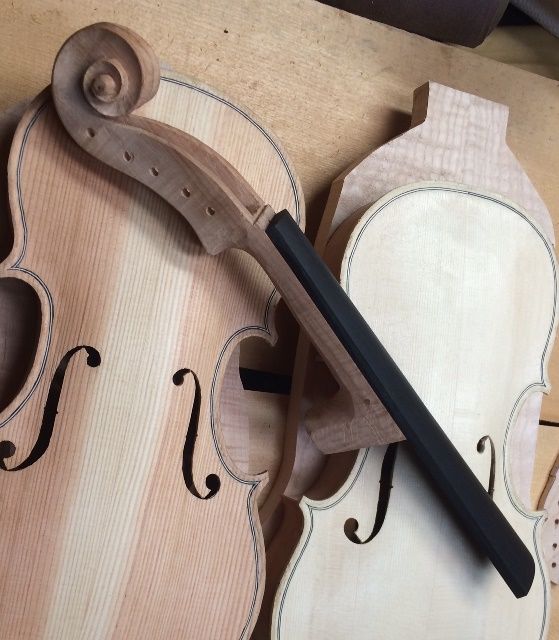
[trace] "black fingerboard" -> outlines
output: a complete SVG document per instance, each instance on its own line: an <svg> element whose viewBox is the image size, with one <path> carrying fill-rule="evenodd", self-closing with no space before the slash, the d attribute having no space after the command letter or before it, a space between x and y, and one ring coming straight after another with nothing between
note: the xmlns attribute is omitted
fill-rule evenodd
<svg viewBox="0 0 559 640"><path fill-rule="evenodd" d="M454 446L401 371L287 211L282 211L275 216L266 229L267 234L325 319L413 449L418 461L471 541L493 564L517 598L525 596L530 590L535 575L535 564L531 554ZM313 328L308 328L311 338Z"/></svg>

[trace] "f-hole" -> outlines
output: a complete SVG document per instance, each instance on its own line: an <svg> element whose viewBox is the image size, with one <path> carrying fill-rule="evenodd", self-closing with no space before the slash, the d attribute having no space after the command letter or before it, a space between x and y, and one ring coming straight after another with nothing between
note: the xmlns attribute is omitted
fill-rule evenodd
<svg viewBox="0 0 559 640"><path fill-rule="evenodd" d="M194 402L192 409L183 452L183 461L182 468L184 480L187 488L194 497L205 500L210 499L218 493L221 483L220 478L215 474L209 474L206 478L206 486L208 493L204 496L200 494L195 485L193 477L193 462L195 445L198 434L199 421L201 404L201 387L197 376L195 372L189 369L181 369L174 374L172 379L174 384L178 386L182 385L186 376L190 374L194 380L195 388Z"/></svg>
<svg viewBox="0 0 559 640"><path fill-rule="evenodd" d="M489 477L488 494L492 499L494 494L495 476L495 448L494 443L492 439L489 435L485 435L479 440L477 444L477 451L480 453L484 453L487 441L490 443L491 456L490 473Z"/></svg>
<svg viewBox="0 0 559 640"><path fill-rule="evenodd" d="M357 535L357 530L359 525L356 519L352 518L347 519L344 525L344 532L348 540L356 544L367 544L379 533L382 528L388 509L391 491L393 487L392 482L397 453L397 443L393 443L388 446L383 459L381 470L379 495L374 525L371 533L367 539L363 540Z"/></svg>
<svg viewBox="0 0 559 640"><path fill-rule="evenodd" d="M34 464L45 454L49 447L54 428L56 417L58 413L58 406L67 368L73 356L83 349L87 352L87 365L92 368L100 366L101 360L99 352L91 346L82 345L69 350L59 363L52 380L44 409L42 422L37 440L27 459L15 467L6 468L5 460L13 456L16 452L16 446L10 441L0 441L0 469L7 471L20 471Z"/></svg>

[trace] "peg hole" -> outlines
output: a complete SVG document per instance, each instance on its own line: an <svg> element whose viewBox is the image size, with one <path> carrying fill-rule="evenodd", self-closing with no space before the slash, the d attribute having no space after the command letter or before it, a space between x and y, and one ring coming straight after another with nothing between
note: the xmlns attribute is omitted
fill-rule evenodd
<svg viewBox="0 0 559 640"><path fill-rule="evenodd" d="M556 562L553 562L551 566L553 567L551 568L556 568L557 565Z"/></svg>
<svg viewBox="0 0 559 640"><path fill-rule="evenodd" d="M213 216L215 214L215 210L211 207L209 205L206 209L206 214L210 216Z"/></svg>
<svg viewBox="0 0 559 640"><path fill-rule="evenodd" d="M125 161L127 162L131 162L134 158L133 154L130 152L126 150L123 155Z"/></svg>
<svg viewBox="0 0 559 640"><path fill-rule="evenodd" d="M555 549L557 548L557 543L553 543L552 548Z"/></svg>
<svg viewBox="0 0 559 640"><path fill-rule="evenodd" d="M95 130L91 128L87 128L86 132L89 138L94 138L96 134Z"/></svg>
<svg viewBox="0 0 559 640"><path fill-rule="evenodd" d="M559 525L559 519L555 519L554 523L556 524L554 525Z"/></svg>
<svg viewBox="0 0 559 640"><path fill-rule="evenodd" d="M185 187L181 191L181 195L186 198L189 198L191 195L191 193L189 189Z"/></svg>
<svg viewBox="0 0 559 640"><path fill-rule="evenodd" d="M155 177L157 177L159 175L159 171L156 167L152 167L150 170L151 175Z"/></svg>

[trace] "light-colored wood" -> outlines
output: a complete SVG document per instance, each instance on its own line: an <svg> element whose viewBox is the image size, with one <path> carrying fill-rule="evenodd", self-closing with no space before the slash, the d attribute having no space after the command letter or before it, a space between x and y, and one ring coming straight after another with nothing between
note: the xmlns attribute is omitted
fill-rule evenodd
<svg viewBox="0 0 559 640"><path fill-rule="evenodd" d="M417 129L390 143L388 153L382 148L368 156L363 163L344 173L333 185L325 217L319 230L317 247L320 252L331 232L331 222L339 202L348 203L344 210L346 216L384 192L381 187L378 192L368 193L379 183L379 176L387 176L390 187L398 186L398 171L403 166L410 180L427 178L431 175L438 160L435 146L444 138L447 164L445 179L465 180L467 168L474 167L477 172L474 177L497 189L502 185L496 176L501 169L507 185L513 182L510 178L511 173L517 175L515 194L528 204L535 203L538 217L549 231L549 216L533 189L502 143L503 137L495 143L491 141L491 126L495 125L502 131L506 126L507 114L505 108L468 96L459 97L457 105L451 104L454 92L443 87L432 86L428 97L425 90L417 95L414 104L414 122L422 122L427 114L427 120ZM533 504L530 498L530 488L534 459L540 403L540 393L530 396L521 408L509 448L511 471L514 486L522 504L529 508ZM286 449L278 478L289 477L290 465L295 464L285 492L298 501L304 492L320 496L320 486L325 484L327 474L323 473L318 485L312 488L324 463L315 463L309 468L308 459L316 460L319 453L302 429L297 429L300 423L301 406L289 408L293 418L288 425L286 447L297 445L297 458ZM303 377L298 368L294 375L293 394L303 394ZM441 111L447 118L450 114L453 126L437 132ZM281 489L281 484L277 479L266 506L270 505ZM301 360L308 346L304 338L299 341L297 356ZM466 146L466 140L475 136L477 126L477 147ZM337 250L338 256L344 250L343 240ZM267 586L267 592L278 586L270 582ZM463 139L458 132L461 125L465 127ZM314 366L310 378L317 378L317 370ZM430 113L427 107L426 97L430 98ZM405 161L398 158L397 151L404 155ZM409 135L411 139L409 148L405 143ZM279 537L285 535L285 526ZM344 215L337 219L343 223ZM308 384L305 396L309 394ZM332 259L334 269L336 260Z"/></svg>
<svg viewBox="0 0 559 640"><path fill-rule="evenodd" d="M4 407L25 379L32 361L38 335L37 329L40 319L36 297L24 286L14 279L0 280L0 342L2 346L2 357L0 361L0 407ZM9 252L13 241L12 225L7 194L7 173L6 169L10 147L14 132L25 109L26 104L21 104L0 116L0 191L2 195L0 202L0 260L4 259Z"/></svg>
<svg viewBox="0 0 559 640"><path fill-rule="evenodd" d="M37 93L49 82L52 60L67 34L98 20L110 20L131 26L155 47L158 57L188 76L194 76L226 91L234 100L251 108L279 136L298 170L311 212L311 232L315 229L323 209L323 197L333 180L349 165L409 126L410 91L429 79L511 106L508 142L555 218L559 209L559 187L554 170L559 164L557 86L553 81L484 58L471 51L441 44L339 11L312 0L294 0L254 2L247 0L232 3L221 0L203 3L192 0L160 0L155 8L148 0L85 0L79 3L55 0L24 0L3 6L0 33L3 54L0 59L0 110ZM545 398L543 417L559 421L559 411L552 394ZM556 359L551 362L551 378L553 383Z"/></svg>
<svg viewBox="0 0 559 640"><path fill-rule="evenodd" d="M540 500L549 479L549 471L553 466L554 462L559 456L559 430L557 427L541 426L540 431L535 469L534 470L533 492L534 504ZM549 632L549 638L552 639L559 637L559 585L553 583L551 586L552 602L551 613L551 622ZM548 572L552 569L548 566Z"/></svg>
<svg viewBox="0 0 559 640"><path fill-rule="evenodd" d="M542 543L545 560L547 562L551 580L556 584L559 584L559 455L554 463L549 475L546 485L540 499L539 508L546 511L546 519L543 526L542 533Z"/></svg>
<svg viewBox="0 0 559 640"><path fill-rule="evenodd" d="M329 236L357 210L378 199L392 189L417 180L441 180L461 183L473 188L497 192L519 204L542 226L549 238L553 239L553 228L546 207L506 144L507 111L506 107L429 82L415 92L412 116L412 129L374 151L356 166L343 174L334 182L317 242L319 250ZM326 452L333 451L333 444L344 438L350 440L334 422L330 425L321 417L325 410L321 406L319 420L311 417L306 424L319 448ZM537 415L532 414L532 421L521 431L524 459L533 462L536 443ZM367 433L359 434L354 427L349 448L366 446ZM528 468L524 481L523 496L529 495L532 474ZM342 240L338 249L338 256L345 250Z"/></svg>
<svg viewBox="0 0 559 640"><path fill-rule="evenodd" d="M186 219L207 251L215 255L232 248L241 249L256 259L271 279L294 316L306 332L344 390L344 403L338 402L337 418L347 425L343 432L353 429L369 433L367 444L382 444L403 439L401 432L383 407L356 365L301 283L275 247L265 230L275 213L238 171L213 149L190 135L151 119L127 113L108 118L91 106L91 101L122 102L127 108L136 109L157 90L157 83L148 75L144 77L143 70L154 67L153 54L146 51L149 47L136 33L119 26L101 23L83 29L69 38L57 56L53 71L52 93L57 113L66 130L79 146L104 163L146 185L170 204ZM101 95L108 82L108 77L120 91ZM149 86L149 91L142 88L142 82ZM102 64L101 76L95 75ZM90 99L87 93L96 94Z"/></svg>
<svg viewBox="0 0 559 640"><path fill-rule="evenodd" d="M266 123L277 130L300 171L304 187L312 203L342 169L372 147L406 127L410 89L429 77L508 103L512 108L508 141L554 213L557 209L559 186L553 175L558 157L555 84L486 60L474 60L471 52L458 50L346 14L313 2L288 1L232 4L219 0L201 5L191 0L162 0L156 10L150 3L125 0L117 4L104 0L61 4L52 0L24 0L4 7L0 30L4 50L0 62L0 104L4 107L35 93L49 81L51 59L68 33L97 19L109 19L131 24L156 46L158 54L183 72L200 76L256 110ZM556 419L552 396L544 405L544 417ZM393 64L405 58L406 65Z"/></svg>
<svg viewBox="0 0 559 640"><path fill-rule="evenodd" d="M239 349L236 349L229 360L224 377L221 401L221 427L224 445L236 467L247 474L261 474L265 472L273 479L276 475L282 458L277 453L281 450L285 416L288 396L284 395L243 390L239 372ZM258 494L258 505L265 503L269 483L266 484Z"/></svg>
<svg viewBox="0 0 559 640"><path fill-rule="evenodd" d="M537 573L528 597L514 600L494 568L476 555L419 469L404 442L398 448L392 475L380 476L386 449L362 449L346 482L327 500L302 499L304 530L277 592L272 621L272 638L370 638L372 632L382 638L469 639L499 640L504 638L544 639L549 622L550 588L539 539L543 514L532 513L521 503L510 474L509 444L522 403L533 392L548 387L546 371L555 330L557 285L554 252L542 229L517 205L497 196L449 183L417 183L391 192L339 230L329 247L338 254L337 240L345 247L340 282L483 484L492 488L493 498L533 554ZM363 542L369 535L380 511L380 488L392 485L385 520L371 541L357 545L343 533L349 518L357 519L356 533ZM493 446L495 471L493 481L491 469Z"/></svg>
<svg viewBox="0 0 559 640"><path fill-rule="evenodd" d="M415 91L412 115L412 129L370 153L354 166L347 169L333 182L323 218L318 231L315 248L321 254L328 239L334 231L358 210L377 200L389 191L409 182L434 179L457 182L499 193L521 205L541 224L550 238L554 237L552 221L545 205L506 143L505 137L509 113L506 107L471 95L460 93L436 83L429 83ZM283 492L298 500L313 483L321 467L320 463L309 465L306 459L318 460L320 455L301 429L301 407L309 348L309 341L303 335L298 343L292 390L292 402L288 415L282 463L269 491L262 513L265 518L276 507ZM523 408L519 418L524 426L516 430L511 451L515 484L524 504L531 505L530 492L537 438L540 398L535 393ZM352 428L350 437L333 418L335 414L331 407L325 409L325 399L321 398L317 405L319 413L305 422L320 450L329 451L343 439L348 444L347 448L365 446L368 433ZM341 241L336 256L332 258L334 270L338 268L340 259L345 247Z"/></svg>
<svg viewBox="0 0 559 640"><path fill-rule="evenodd" d="M1 516L0 539L0 636L7 638L247 638L255 621L264 582L263 542L255 504L266 475L248 475L232 460L221 432L221 412L226 430L247 428L242 405L231 406L228 393L220 403L223 372L239 341L246 336L274 336L272 284L252 259L237 251L217 258L206 255L189 227L172 209L143 186L102 165L77 148L62 129L47 95L43 95L28 109L15 134L9 169L10 201L15 234L15 245L1 268L1 276L26 284L41 299L42 325L37 354L27 382L1 415L2 464L10 468L25 460L36 443L54 371L69 349L84 344L99 351L101 364L87 367L85 352L75 354L67 368L50 443L43 456L26 469L0 473ZM206 87L168 74L144 113L191 133L226 157L275 208L287 207L303 220L302 195L294 172L279 143L246 111ZM205 496L207 474L217 473L222 483L213 498L201 501L185 487L182 456L195 399L195 380L187 374L182 385L173 384L173 374L184 366L197 373L201 389L200 419L192 466L194 487ZM15 443L15 453L6 459L6 441Z"/></svg>

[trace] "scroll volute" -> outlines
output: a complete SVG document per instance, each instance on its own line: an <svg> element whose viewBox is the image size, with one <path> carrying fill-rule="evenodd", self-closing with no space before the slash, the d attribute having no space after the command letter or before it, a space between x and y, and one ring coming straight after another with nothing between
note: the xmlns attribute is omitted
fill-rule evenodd
<svg viewBox="0 0 559 640"><path fill-rule="evenodd" d="M158 66L148 45L134 33L122 27L102 23L80 30L64 44L56 60L53 71L52 90L55 106L63 125L80 147L102 162L146 185L164 199L187 220L209 254L217 254L228 248L243 249L256 258L273 282L300 324L310 329L317 348L342 386L346 388L347 401L339 412L350 430L355 419L368 431L371 445L402 439L402 434L375 398L374 411L371 405L372 391L325 319L264 232L275 211L265 204L243 177L218 154L195 138L161 123L131 113L157 92Z"/></svg>
<svg viewBox="0 0 559 640"><path fill-rule="evenodd" d="M52 92L57 112L66 129L80 147L104 163L148 186L175 208L187 219L209 254L217 254L227 248L241 246L246 234L246 223L252 223L263 208L264 203L230 164L209 147L190 135L158 122L130 114L156 95L160 77L158 60L148 44L130 29L107 23L100 23L85 28L71 36L62 47L55 61L52 78Z"/></svg>

